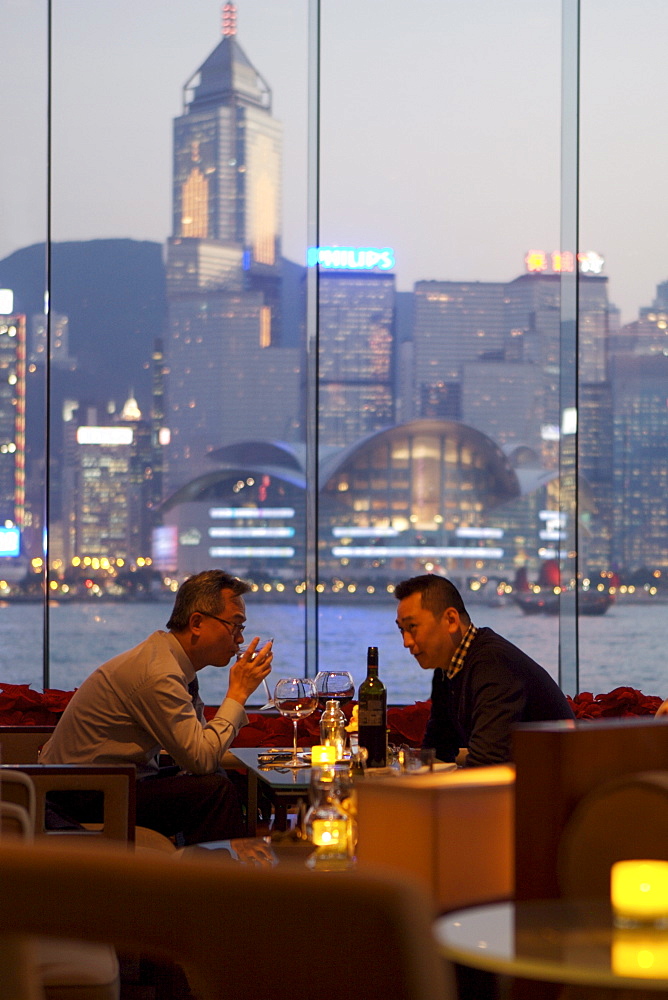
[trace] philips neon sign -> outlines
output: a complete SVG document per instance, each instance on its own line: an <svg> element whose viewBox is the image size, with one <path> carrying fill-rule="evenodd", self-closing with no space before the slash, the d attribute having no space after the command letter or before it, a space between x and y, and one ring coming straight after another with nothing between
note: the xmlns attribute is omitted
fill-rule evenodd
<svg viewBox="0 0 668 1000"><path fill-rule="evenodd" d="M311 267L316 266L329 269L358 270L391 270L395 265L395 256L392 248L359 248L331 246L329 247L310 247L307 252L307 266Z"/></svg>

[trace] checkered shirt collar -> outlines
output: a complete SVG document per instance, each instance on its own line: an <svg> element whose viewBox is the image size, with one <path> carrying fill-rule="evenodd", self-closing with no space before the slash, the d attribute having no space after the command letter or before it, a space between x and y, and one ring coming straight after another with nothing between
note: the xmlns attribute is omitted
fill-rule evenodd
<svg viewBox="0 0 668 1000"><path fill-rule="evenodd" d="M459 673L463 667L466 654L478 630L471 622L451 660L446 672L447 679L451 679Z"/></svg>

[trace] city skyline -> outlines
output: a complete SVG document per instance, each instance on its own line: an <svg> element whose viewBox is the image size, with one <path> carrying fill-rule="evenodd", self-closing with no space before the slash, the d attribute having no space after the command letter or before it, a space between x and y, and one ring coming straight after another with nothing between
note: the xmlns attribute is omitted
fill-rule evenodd
<svg viewBox="0 0 668 1000"><path fill-rule="evenodd" d="M471 17L471 4L421 2L407 18L404 3L340 0L322 8L321 243L396 247L398 290L409 290L417 280L508 280L520 272L526 250L558 248L559 77L560 3L537 6L518 0L502 12L486 0L476 0L477 18ZM166 240L170 226L169 150L171 121L178 114L182 88L217 42L220 6L217 0L193 0L187 5L143 0L140 8L123 0L108 3L54 2L53 240L113 237ZM660 74L658 22L668 14L657 0L647 0L631 15L622 2L589 0L582 5L583 39L581 247L596 249L606 258L611 302L620 307L624 323L634 319L668 274L657 216L662 155L655 113L666 85ZM39 0L7 1L0 16L4 37L14 39L4 80L3 127L21 153L0 167L3 228L0 257L44 238L45 5ZM259 67L274 92L274 113L285 129L284 255L302 264L305 258L307 3L239 0L237 37L253 63ZM638 173L637 154L650 134L651 150ZM27 111L17 125L18 100ZM79 133L87 136L84 144L70 142ZM103 59L96 42L105 39Z"/></svg>

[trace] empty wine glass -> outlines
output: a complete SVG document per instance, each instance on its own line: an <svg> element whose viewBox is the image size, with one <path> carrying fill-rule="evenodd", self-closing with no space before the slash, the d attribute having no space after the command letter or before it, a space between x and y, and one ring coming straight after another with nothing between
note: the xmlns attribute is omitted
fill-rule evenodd
<svg viewBox="0 0 668 1000"><path fill-rule="evenodd" d="M310 766L305 762L300 760L297 754L297 727L298 719L307 717L313 713L317 706L317 695L315 683L312 679L304 678L288 678L279 680L274 691L274 703L279 712L293 721L293 755L290 761L286 762L287 767L301 767Z"/></svg>
<svg viewBox="0 0 668 1000"><path fill-rule="evenodd" d="M337 699L342 706L352 700L355 690L354 682L351 673L346 671L331 671L323 670L318 673L315 680L318 698L319 708L325 710L327 700Z"/></svg>

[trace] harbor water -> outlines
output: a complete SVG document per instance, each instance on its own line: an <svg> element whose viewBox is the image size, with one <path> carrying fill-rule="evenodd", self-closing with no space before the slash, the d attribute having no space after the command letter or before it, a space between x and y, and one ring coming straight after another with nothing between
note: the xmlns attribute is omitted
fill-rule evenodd
<svg viewBox="0 0 668 1000"><path fill-rule="evenodd" d="M666 661L666 606L650 603L615 603L603 617L580 617L579 648L579 689L601 694L621 685L636 687L648 695L668 696L668 665ZM73 690L99 664L139 642L153 630L164 627L171 609L167 602L112 603L98 602L55 605L49 608L48 637L51 688ZM429 697L430 673L422 671L404 647L395 624L396 604L392 598L385 604L323 604L319 610L319 669L347 669L352 673L357 687L365 675L366 649L370 644L380 647L380 673L392 704L408 704ZM41 604L0 605L0 682L27 683L41 691L44 636ZM274 668L268 683L272 686L280 676L304 675L304 607L282 603L254 603L251 595L247 603L247 635L274 636ZM521 647L558 679L559 620L557 616L541 615L525 616L516 605L509 604L502 607L472 606L470 610L474 624L489 626ZM208 705L220 702L227 688L227 669L206 668L200 675L201 694Z"/></svg>

